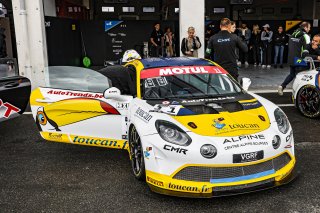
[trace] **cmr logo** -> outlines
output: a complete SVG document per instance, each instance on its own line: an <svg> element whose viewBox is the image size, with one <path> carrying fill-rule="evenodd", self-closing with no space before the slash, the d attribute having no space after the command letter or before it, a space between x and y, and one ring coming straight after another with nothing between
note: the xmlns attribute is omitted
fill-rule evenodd
<svg viewBox="0 0 320 213"><path fill-rule="evenodd" d="M5 113L4 111L3 117L8 118L9 118L10 115L16 113L20 112L22 110L18 108L11 104L7 102L4 103L1 98L0 100L0 110L4 108Z"/></svg>
<svg viewBox="0 0 320 213"><path fill-rule="evenodd" d="M189 150L181 148L176 148L170 145L164 145L164 150L167 150L173 152L180 153L184 153L182 154L186 155L186 152Z"/></svg>

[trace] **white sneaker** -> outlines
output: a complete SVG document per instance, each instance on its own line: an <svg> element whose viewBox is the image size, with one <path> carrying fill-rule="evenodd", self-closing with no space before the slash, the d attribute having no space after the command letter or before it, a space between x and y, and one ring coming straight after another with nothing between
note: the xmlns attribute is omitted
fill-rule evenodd
<svg viewBox="0 0 320 213"><path fill-rule="evenodd" d="M249 64L246 60L245 65L246 68L247 66L248 68Z"/></svg>
<svg viewBox="0 0 320 213"><path fill-rule="evenodd" d="M267 68L270 69L271 67L271 65L267 65Z"/></svg>
<svg viewBox="0 0 320 213"><path fill-rule="evenodd" d="M278 95L282 96L283 94L283 88L284 87L280 86L278 88Z"/></svg>
<svg viewBox="0 0 320 213"><path fill-rule="evenodd" d="M242 67L240 66L242 65L240 61L237 62L238 67Z"/></svg>
<svg viewBox="0 0 320 213"><path fill-rule="evenodd" d="M257 65L257 63L254 63L254 67L258 66Z"/></svg>
<svg viewBox="0 0 320 213"><path fill-rule="evenodd" d="M262 68L266 68L266 65L262 65Z"/></svg>

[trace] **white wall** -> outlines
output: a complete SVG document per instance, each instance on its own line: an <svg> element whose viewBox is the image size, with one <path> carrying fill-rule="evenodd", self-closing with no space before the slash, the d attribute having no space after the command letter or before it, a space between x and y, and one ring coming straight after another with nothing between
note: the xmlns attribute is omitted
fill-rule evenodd
<svg viewBox="0 0 320 213"><path fill-rule="evenodd" d="M180 45L181 43L183 38L187 36L187 31L188 27L193 26L195 29L195 34L199 37L202 44L202 46L198 51L198 56L201 58L205 57L204 56L204 41L205 43L204 37L205 31L204 33L205 23L205 0L179 0L179 5L180 11L179 15L180 23L179 30L180 28ZM181 55L183 55L182 52Z"/></svg>
<svg viewBox="0 0 320 213"><path fill-rule="evenodd" d="M44 15L47 16L51 16L56 17L56 7L55 0L43 0L44 10Z"/></svg>

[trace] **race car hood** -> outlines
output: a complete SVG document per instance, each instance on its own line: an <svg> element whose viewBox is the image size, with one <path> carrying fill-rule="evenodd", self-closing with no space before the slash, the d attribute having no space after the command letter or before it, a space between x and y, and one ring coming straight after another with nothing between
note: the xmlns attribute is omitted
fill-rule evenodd
<svg viewBox="0 0 320 213"><path fill-rule="evenodd" d="M176 120L188 129L193 132L200 135L207 136L218 136L229 137L243 135L252 134L260 132L269 128L270 126L270 121L267 113L263 106L256 109L246 110L232 113L228 112L222 112L218 114L207 114L184 116L171 116Z"/></svg>
<svg viewBox="0 0 320 213"><path fill-rule="evenodd" d="M260 132L269 128L270 126L270 120L267 112L262 104L258 100L247 94L239 97L226 97L216 100L211 101L210 99L196 100L180 101L181 104L171 105L168 103L164 103L169 105L158 104L154 106L155 111L156 111L168 114L178 122L191 131L197 134L205 136L229 137L242 135L253 134Z"/></svg>

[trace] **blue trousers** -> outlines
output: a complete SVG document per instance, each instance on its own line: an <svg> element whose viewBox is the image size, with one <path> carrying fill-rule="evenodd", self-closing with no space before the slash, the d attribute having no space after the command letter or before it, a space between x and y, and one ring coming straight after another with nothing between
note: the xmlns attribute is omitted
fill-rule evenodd
<svg viewBox="0 0 320 213"><path fill-rule="evenodd" d="M280 57L280 61L279 59L281 66L283 63L283 57L284 47L282 44L281 46L275 45L274 48L275 52L274 59L274 63L276 66L278 59L279 55Z"/></svg>

